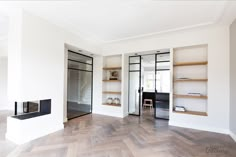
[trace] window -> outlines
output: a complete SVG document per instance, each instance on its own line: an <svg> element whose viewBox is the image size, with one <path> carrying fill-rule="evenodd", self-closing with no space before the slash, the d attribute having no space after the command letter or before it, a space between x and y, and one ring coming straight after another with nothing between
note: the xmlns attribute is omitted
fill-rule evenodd
<svg viewBox="0 0 236 157"><path fill-rule="evenodd" d="M157 75L156 86L157 92L165 92L169 93L170 91L170 71L168 70L166 71L157 71Z"/></svg>
<svg viewBox="0 0 236 157"><path fill-rule="evenodd" d="M170 71L168 70L166 71L157 71L156 82L156 88L157 92L165 92L169 93L170 91ZM154 92L155 90L155 73L153 72L145 72L144 75L144 91L149 92Z"/></svg>
<svg viewBox="0 0 236 157"><path fill-rule="evenodd" d="M153 92L155 91L155 73L153 72L145 72L144 75L144 91L148 91Z"/></svg>

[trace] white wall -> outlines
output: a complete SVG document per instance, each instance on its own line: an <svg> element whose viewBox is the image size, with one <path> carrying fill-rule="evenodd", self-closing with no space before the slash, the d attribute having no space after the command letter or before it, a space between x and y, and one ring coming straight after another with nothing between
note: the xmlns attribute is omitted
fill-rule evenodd
<svg viewBox="0 0 236 157"><path fill-rule="evenodd" d="M111 56L107 59L106 59L100 55L98 55L94 57L94 63L93 76L94 80L93 85L93 113L111 116L116 117L120 117L120 118L124 117L124 111L123 96L119 97L122 104L121 103L121 107L110 106L106 105L102 105L106 99L107 97L104 96L104 101L103 98L102 91L105 90L111 90L118 91L122 89L123 89L123 74L121 80L122 80L121 88L119 85L109 86L105 86L103 83L103 67L107 66L108 67L112 67L121 66L119 65L123 64L123 58L121 62L120 57L122 56ZM115 96L116 95L112 95L111 97ZM122 95L124 95L123 92ZM108 64L103 64L106 63ZM122 72L123 73L123 69ZM104 86L104 90L103 88Z"/></svg>
<svg viewBox="0 0 236 157"><path fill-rule="evenodd" d="M9 109L9 105L7 95L7 57L0 57L0 110L5 110Z"/></svg>
<svg viewBox="0 0 236 157"><path fill-rule="evenodd" d="M232 137L236 140L236 105L236 96L235 98L236 90L236 55L236 20L234 20L230 27L230 129Z"/></svg>
<svg viewBox="0 0 236 157"><path fill-rule="evenodd" d="M172 113L171 111L169 124L179 126L211 131L217 132L228 133L229 127L229 60L229 28L226 26L207 26L209 27L204 27L180 31L175 32L156 35L140 38L105 44L103 47L103 53L104 55L147 51L152 50L171 48L187 46L204 44L208 44L208 116L206 117L197 116L180 114ZM125 103L126 105L129 103Z"/></svg>
<svg viewBox="0 0 236 157"><path fill-rule="evenodd" d="M21 10L19 10L10 16L9 39L9 86L9 92L11 100L16 101L25 101L45 99L52 99L52 113L41 121L39 128L33 128L25 134L29 133L31 138L36 138L63 128L63 124L66 114L64 114L65 98L65 74L67 70L65 60L65 43L79 47L95 53L100 51L99 50L96 45L93 45L86 41L82 40L77 36L71 34L56 26L51 24L44 20ZM17 139L17 136L22 136L15 132L9 131L15 128L9 127L7 136L12 140ZM40 132L34 132L34 130L40 130L40 128L46 128ZM18 144L22 139L18 139ZM40 118L36 120L39 121Z"/></svg>
<svg viewBox="0 0 236 157"><path fill-rule="evenodd" d="M128 92L129 86L128 82L129 80L128 76L129 72L129 55L125 54L123 54L122 57L123 58L122 63L122 68L123 68L122 72L123 72L122 76L124 77L122 77L123 83L122 81L123 87L122 85L122 90L121 90L123 94L123 103L122 101L123 107L123 115L124 117L128 115L128 107L127 103L129 99L128 96Z"/></svg>
<svg viewBox="0 0 236 157"><path fill-rule="evenodd" d="M5 40L0 40L0 56L7 56L8 54L7 47L7 43L8 43L7 39Z"/></svg>
<svg viewBox="0 0 236 157"><path fill-rule="evenodd" d="M0 110L12 110L14 106L9 106L11 105L9 101L8 102L7 91L7 71L8 67L7 58L8 53L7 50L7 41L5 38L4 40L0 40Z"/></svg>

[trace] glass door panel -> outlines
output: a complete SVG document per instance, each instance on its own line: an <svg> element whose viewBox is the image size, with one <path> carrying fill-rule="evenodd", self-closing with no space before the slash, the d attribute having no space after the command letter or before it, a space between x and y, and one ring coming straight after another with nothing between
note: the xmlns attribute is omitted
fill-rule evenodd
<svg viewBox="0 0 236 157"><path fill-rule="evenodd" d="M155 103L155 107L154 114L155 118L168 119L169 119L169 102L170 84L170 53L168 52L164 52L166 53L162 53L156 54L155 58L156 62L155 67L155 99L156 99Z"/></svg>
<svg viewBox="0 0 236 157"><path fill-rule="evenodd" d="M129 70L132 71L139 71L140 69L140 64L134 63L136 64L130 64L129 66Z"/></svg>
<svg viewBox="0 0 236 157"><path fill-rule="evenodd" d="M170 59L170 55L168 51L167 53L165 52L163 53L158 53L156 54L157 58L156 57L156 62L163 62L167 61L167 63Z"/></svg>
<svg viewBox="0 0 236 157"><path fill-rule="evenodd" d="M141 60L140 61L140 56L130 56L129 61L130 64L136 64L134 63L139 64L140 64Z"/></svg>
<svg viewBox="0 0 236 157"><path fill-rule="evenodd" d="M77 61L83 63L92 65L93 61L93 58L92 57L77 53L73 51L68 50L68 60Z"/></svg>
<svg viewBox="0 0 236 157"><path fill-rule="evenodd" d="M68 67L71 69L79 70L83 70L92 71L92 65L88 64L86 64L74 61L68 60Z"/></svg>
<svg viewBox="0 0 236 157"><path fill-rule="evenodd" d="M156 74L156 91L163 93L169 93L170 91L170 71L168 70L164 70L162 71L157 71Z"/></svg>
<svg viewBox="0 0 236 157"><path fill-rule="evenodd" d="M92 80L93 76L92 69L92 59L83 55L76 53L74 53L70 52L68 58L68 73L67 94L67 118L70 119L78 117L92 112ZM69 59L73 57L73 60Z"/></svg>
<svg viewBox="0 0 236 157"><path fill-rule="evenodd" d="M156 64L156 68L158 68L155 70L159 71L163 71L164 69L164 71L169 70L170 66L170 62L168 61L164 61L158 62L157 60Z"/></svg>
<svg viewBox="0 0 236 157"><path fill-rule="evenodd" d="M137 115L140 116L141 97L141 56L130 56L129 59L129 114L133 115Z"/></svg>

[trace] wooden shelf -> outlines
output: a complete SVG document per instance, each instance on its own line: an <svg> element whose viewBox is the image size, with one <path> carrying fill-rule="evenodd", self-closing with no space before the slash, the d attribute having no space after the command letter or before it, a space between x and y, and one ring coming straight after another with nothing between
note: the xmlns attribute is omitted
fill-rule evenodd
<svg viewBox="0 0 236 157"><path fill-rule="evenodd" d="M207 109L207 105L208 96L207 91L208 75L207 71L208 67L208 60L207 56L208 52L208 45L194 45L192 46L187 46L179 48L173 48L173 75L172 79L173 87L172 85L173 93L173 98L172 105L174 106L172 109L173 113L180 114L190 115L203 116L207 116L206 110L198 111L194 108L199 105ZM183 112L179 111L175 111L175 106L179 105L185 107L186 111ZM178 104L174 104L177 100ZM195 91L196 88L200 90ZM186 92L180 92L184 90Z"/></svg>
<svg viewBox="0 0 236 157"><path fill-rule="evenodd" d="M183 62L175 63L174 66L188 66L201 65L206 65L209 63L207 61L203 61L201 62Z"/></svg>
<svg viewBox="0 0 236 157"><path fill-rule="evenodd" d="M199 99L207 99L208 97L203 95L199 96L190 95L186 95L174 94L174 97L181 98L192 98L196 99L194 98Z"/></svg>
<svg viewBox="0 0 236 157"><path fill-rule="evenodd" d="M122 105L120 104L113 104L103 103L103 105L112 106L120 107Z"/></svg>
<svg viewBox="0 0 236 157"><path fill-rule="evenodd" d="M103 70L121 70L121 67L104 67Z"/></svg>
<svg viewBox="0 0 236 157"><path fill-rule="evenodd" d="M187 111L183 112L179 111L173 111L174 113L187 114L193 115L204 116L208 116L206 112L192 111Z"/></svg>
<svg viewBox="0 0 236 157"><path fill-rule="evenodd" d="M174 82L206 82L209 80L207 79L175 79Z"/></svg>
<svg viewBox="0 0 236 157"><path fill-rule="evenodd" d="M103 94L121 94L121 92L113 91L103 91Z"/></svg>
<svg viewBox="0 0 236 157"><path fill-rule="evenodd" d="M103 82L121 82L121 80L103 80Z"/></svg>

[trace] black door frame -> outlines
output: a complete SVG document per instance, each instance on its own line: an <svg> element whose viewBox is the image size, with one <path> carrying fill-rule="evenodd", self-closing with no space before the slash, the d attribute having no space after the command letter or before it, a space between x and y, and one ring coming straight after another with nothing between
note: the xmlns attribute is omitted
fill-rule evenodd
<svg viewBox="0 0 236 157"><path fill-rule="evenodd" d="M141 109L142 105L140 104L142 104L141 95L142 90L141 83L141 72L142 62L141 58L142 56L151 55L155 55L155 84L154 82L155 86L155 92L154 90L155 96L155 102L152 103L155 103L156 103L156 95L158 91L157 90L157 71L167 71L171 69L158 69L157 63L168 62L170 62L170 60L162 61L157 61L158 57L158 55L169 54L171 53L169 52L160 52L162 53L145 54L141 55L129 56L129 76L128 74L129 80L128 78L129 82L130 85L130 71L131 72L139 72L139 114L133 114L129 113L129 108L130 104L129 103L130 97L129 93L130 95L130 86L128 88L128 111L129 115L140 116L141 116ZM133 57L138 57L140 58L139 63L130 63L130 58L132 58ZM139 64L140 66L139 65L139 70L130 70L130 65L132 65L133 64ZM154 113L154 118L162 119L164 118L160 118L156 117L156 104L155 105L155 107L153 111Z"/></svg>
<svg viewBox="0 0 236 157"><path fill-rule="evenodd" d="M80 62L82 61L73 60L68 58L68 62L69 61L77 62L83 64L91 65L91 70L92 71L87 70L74 68L69 68L68 66L68 70L75 70L80 71L91 72L91 112L86 113L75 117L67 119L69 120L83 116L89 114L91 114L93 109L93 57L82 54L71 50L68 50L68 53L71 53L86 57L90 58L92 61L92 63L90 64L91 63ZM67 113L68 111L68 102L67 104ZM68 77L68 72L67 75ZM68 116L66 117L68 118ZM68 55L69 57L69 54ZM68 87L67 88L68 90Z"/></svg>
<svg viewBox="0 0 236 157"><path fill-rule="evenodd" d="M128 113L129 115L140 116L141 114L141 108L140 110L141 104L141 100L142 102L141 97L141 89L142 91L141 86L141 55L137 55L133 56L129 56L129 73L128 78L129 82L128 89ZM138 114L133 114L129 113L130 103L129 104L130 100L129 102L130 98L130 73L131 73L133 72L139 72L139 87L138 91L139 95L139 110ZM130 63L130 58L131 58L133 57L139 57L139 63ZM139 70L130 70L130 65L134 65L135 64L139 64Z"/></svg>
<svg viewBox="0 0 236 157"><path fill-rule="evenodd" d="M156 53L155 56L155 103L154 114L154 118L157 119L161 119L168 120L164 118L157 117L156 112L156 107L157 109L156 102L157 88L157 82L156 84L157 80L156 75L157 75L157 71L170 71L170 69L158 69L157 63L159 63L170 62L170 58L169 60L159 61L157 61L157 56L160 55L166 54L170 54L170 52L164 52L160 53Z"/></svg>

